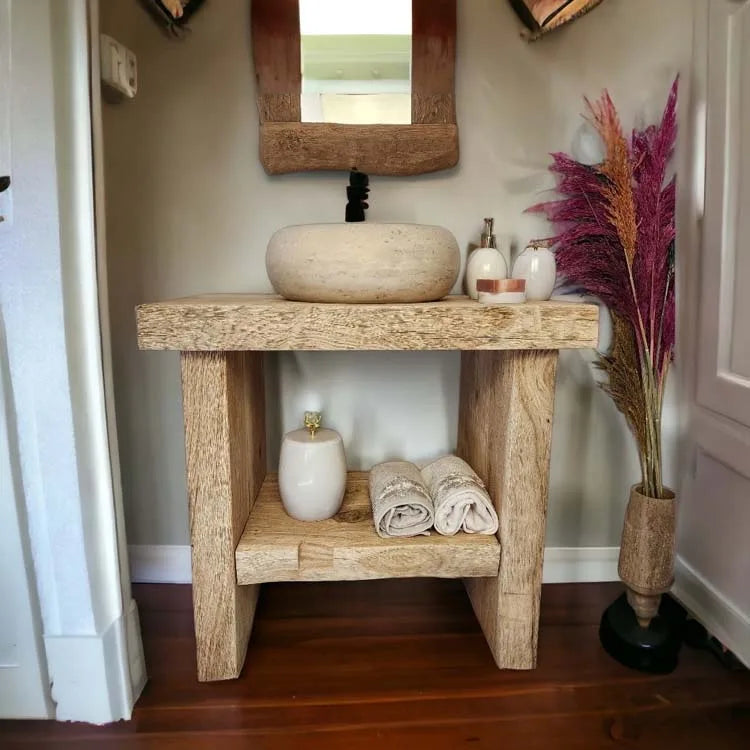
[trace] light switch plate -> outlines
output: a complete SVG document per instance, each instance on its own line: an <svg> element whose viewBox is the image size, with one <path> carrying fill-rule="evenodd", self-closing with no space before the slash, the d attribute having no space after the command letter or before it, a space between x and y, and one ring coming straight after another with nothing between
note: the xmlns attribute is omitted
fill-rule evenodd
<svg viewBox="0 0 750 750"><path fill-rule="evenodd" d="M115 39L105 34L100 34L100 49L101 77L103 82L129 98L133 98L137 92L137 61L134 53Z"/></svg>

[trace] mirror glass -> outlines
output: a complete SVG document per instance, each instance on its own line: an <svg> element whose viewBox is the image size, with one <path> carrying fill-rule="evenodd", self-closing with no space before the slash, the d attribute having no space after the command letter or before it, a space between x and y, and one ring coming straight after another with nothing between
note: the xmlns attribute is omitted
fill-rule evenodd
<svg viewBox="0 0 750 750"><path fill-rule="evenodd" d="M355 0L299 0L302 72L301 121L362 125L377 124L411 124L412 0L378 0L374 2L359 2Z"/></svg>

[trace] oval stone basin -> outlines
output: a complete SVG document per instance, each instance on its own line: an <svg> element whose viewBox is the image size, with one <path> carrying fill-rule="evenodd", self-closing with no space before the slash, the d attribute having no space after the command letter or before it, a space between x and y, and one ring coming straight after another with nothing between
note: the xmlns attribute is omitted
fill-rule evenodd
<svg viewBox="0 0 750 750"><path fill-rule="evenodd" d="M277 231L270 240L266 256L266 265L269 278L276 292L289 300L330 303L403 303L435 301L449 294L457 279L460 267L460 248L451 232L441 227L415 224L337 223L291 226Z"/></svg>

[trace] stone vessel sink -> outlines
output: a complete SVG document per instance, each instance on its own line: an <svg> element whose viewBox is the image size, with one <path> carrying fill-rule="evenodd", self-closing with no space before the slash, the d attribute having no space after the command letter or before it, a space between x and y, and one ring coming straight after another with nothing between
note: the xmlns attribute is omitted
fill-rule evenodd
<svg viewBox="0 0 750 750"><path fill-rule="evenodd" d="M435 301L449 294L457 279L460 267L459 247L452 233L442 227L412 224L342 223L292 226L277 231L270 240L266 256L266 265L269 278L276 292L289 300L330 303L403 303Z"/></svg>

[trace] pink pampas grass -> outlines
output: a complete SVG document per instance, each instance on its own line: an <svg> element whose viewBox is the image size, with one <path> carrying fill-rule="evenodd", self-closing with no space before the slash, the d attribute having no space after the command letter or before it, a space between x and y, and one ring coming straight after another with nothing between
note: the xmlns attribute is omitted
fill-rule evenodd
<svg viewBox="0 0 750 750"><path fill-rule="evenodd" d="M534 206L528 210L545 213L557 232L553 240L558 269L566 286L599 297L610 309L614 323L614 342L608 355L600 356L599 365L608 376L604 387L626 418L638 444L642 473L642 493L658 498L665 494L662 480L661 419L665 384L675 345L675 179L667 174L676 142L678 79L674 80L661 122L625 137L617 112L608 92L595 102L587 101L588 117L603 139L607 154L601 165L587 166L560 152L552 155L551 171L557 175L560 199Z"/></svg>

